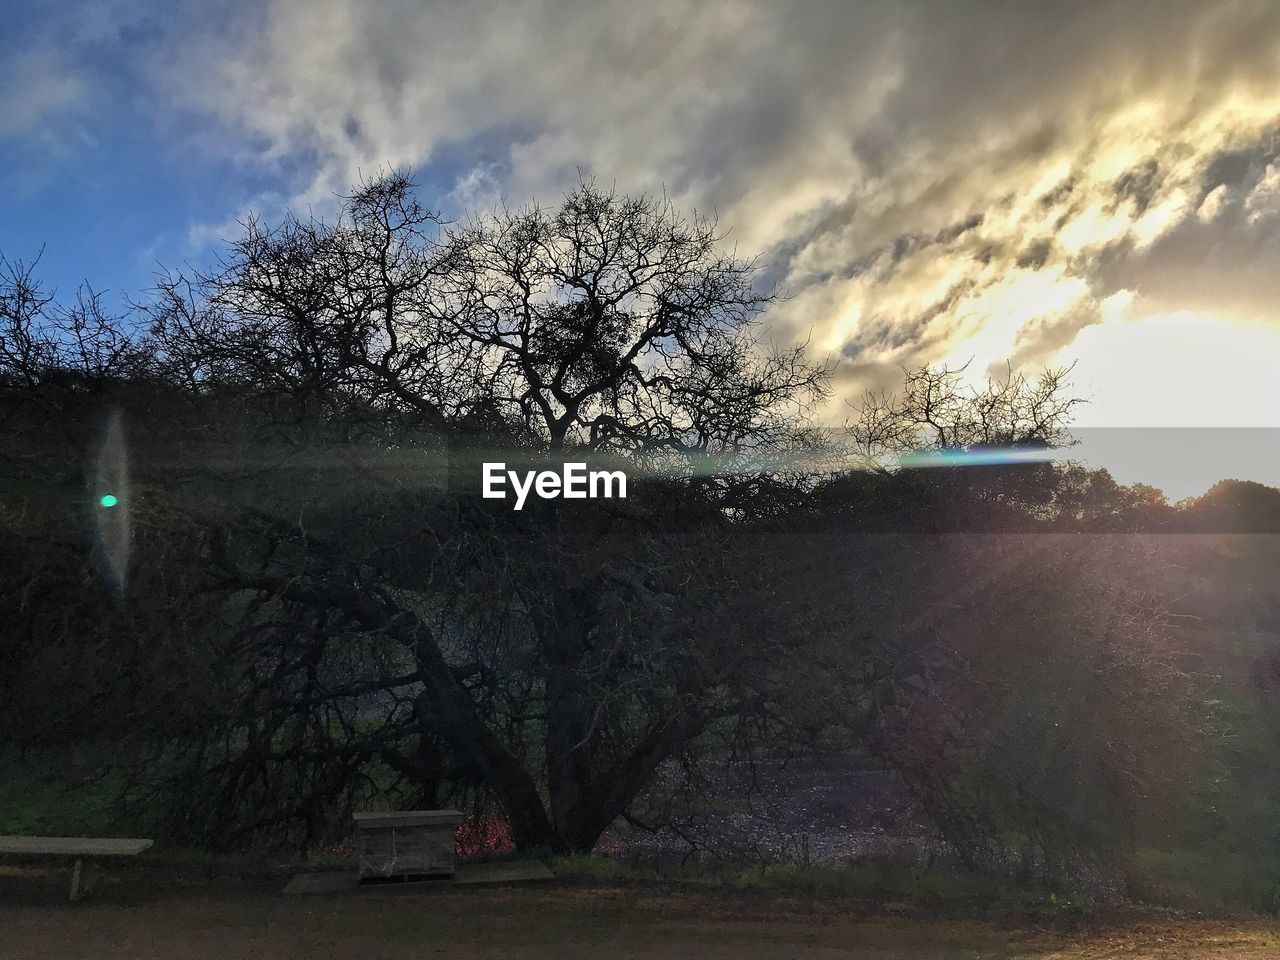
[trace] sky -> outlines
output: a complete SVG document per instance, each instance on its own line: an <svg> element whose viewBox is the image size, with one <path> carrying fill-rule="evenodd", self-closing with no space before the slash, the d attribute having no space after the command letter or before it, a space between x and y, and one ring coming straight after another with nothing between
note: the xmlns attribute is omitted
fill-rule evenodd
<svg viewBox="0 0 1280 960"><path fill-rule="evenodd" d="M971 375L1074 363L1073 383L1089 401L1077 418L1086 427L1280 427L1280 2L1221 0L1052 4L959 0L703 0L699 2L483 3L329 0L19 3L5 14L7 42L0 50L0 252L29 260L43 248L42 276L66 293L84 278L119 297L145 289L158 267L207 262L250 210L269 218L288 207L324 214L359 176L391 166L413 168L424 198L453 217L534 198L550 204L584 172L628 191L663 190L680 205L715 212L742 254L759 254L764 275L788 295L765 318L778 343L807 339L814 357L838 360L830 419L839 421L846 400L899 382L902 365L967 363ZM1201 492L1212 477L1237 475L1280 484L1280 455L1239 460L1191 445L1182 468L1113 449L1107 462L1119 480L1153 482L1175 498Z"/></svg>

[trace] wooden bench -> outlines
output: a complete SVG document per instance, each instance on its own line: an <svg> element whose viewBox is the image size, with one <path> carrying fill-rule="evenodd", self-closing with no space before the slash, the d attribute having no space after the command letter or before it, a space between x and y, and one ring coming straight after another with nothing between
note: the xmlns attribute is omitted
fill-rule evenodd
<svg viewBox="0 0 1280 960"><path fill-rule="evenodd" d="M421 879L429 877L451 878L454 872L455 846L455 828L466 818L458 810L417 810L413 811L354 813L359 851L359 876L361 882Z"/></svg>
<svg viewBox="0 0 1280 960"><path fill-rule="evenodd" d="M31 836L0 836L0 855L6 854L35 856L74 857L70 887L70 902L80 900L82 863L84 858L134 856L154 845L151 839L122 838L39 837Z"/></svg>

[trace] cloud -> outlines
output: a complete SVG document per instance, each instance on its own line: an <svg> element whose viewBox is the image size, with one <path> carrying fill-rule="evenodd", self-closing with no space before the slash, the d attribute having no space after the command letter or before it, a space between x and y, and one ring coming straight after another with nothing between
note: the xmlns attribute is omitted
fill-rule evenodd
<svg viewBox="0 0 1280 960"><path fill-rule="evenodd" d="M1254 272L1276 248L1280 161L1272 147L1280 107L1280 5L1260 0L1215 4L1169 0L1157 6L1082 2L1047 13L1043 5L929 0L789 4L762 0L660 2L641 11L625 2L488 4L275 0L261 8L239 8L156 61L180 103L218 118L237 161L294 172L294 201L323 206L362 172L387 164L415 166L458 208L492 205L496 197L553 199L583 168L626 189L665 189L676 201L716 210L744 251L764 250L767 275L792 294L770 314L778 336L810 337L815 349L846 358L839 380L912 363L973 355L977 371L1010 358L1032 365L1061 357L1085 328L1110 323L1102 304L1119 290L1134 290L1134 310L1187 295L1207 306L1230 293L1231 309L1250 307L1226 280L1218 292L1196 264L1273 287Z"/></svg>
<svg viewBox="0 0 1280 960"><path fill-rule="evenodd" d="M104 172L97 163L103 142L123 128L136 133L136 117L128 115L142 91L137 79L151 52L163 42L165 36L155 20L126 0L94 0L73 4L49 4L34 0L10 0L4 11L5 44L0 45L0 185L0 192L30 198L67 175L91 181Z"/></svg>
<svg viewBox="0 0 1280 960"><path fill-rule="evenodd" d="M1146 247L1115 250L1092 266L1100 287L1130 286L1138 292L1142 311L1158 313L1190 310L1231 322L1276 326L1276 304L1280 302L1280 276L1274 268L1280 253L1280 145L1269 130L1247 149L1224 151L1210 159L1199 182L1189 185L1188 208L1194 212L1175 221Z"/></svg>
<svg viewBox="0 0 1280 960"><path fill-rule="evenodd" d="M83 82L49 49L36 48L23 51L0 66L0 138L39 135L40 131L54 119L81 105L85 90Z"/></svg>
<svg viewBox="0 0 1280 960"><path fill-rule="evenodd" d="M1262 175L1244 200L1244 207L1248 214L1249 223L1257 223L1265 218L1274 216L1280 212L1280 166L1270 162Z"/></svg>

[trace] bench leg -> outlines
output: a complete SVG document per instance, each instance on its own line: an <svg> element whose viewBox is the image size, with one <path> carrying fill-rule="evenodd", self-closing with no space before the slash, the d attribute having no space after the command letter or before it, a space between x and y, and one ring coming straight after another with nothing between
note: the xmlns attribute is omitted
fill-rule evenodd
<svg viewBox="0 0 1280 960"><path fill-rule="evenodd" d="M74 863L71 876L70 891L70 902L75 903L80 899L81 893L81 883L82 859L77 858Z"/></svg>

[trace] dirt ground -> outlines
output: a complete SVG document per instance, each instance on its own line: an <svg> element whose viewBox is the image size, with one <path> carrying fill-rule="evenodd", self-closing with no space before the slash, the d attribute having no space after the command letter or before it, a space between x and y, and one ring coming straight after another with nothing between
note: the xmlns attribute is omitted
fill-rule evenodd
<svg viewBox="0 0 1280 960"><path fill-rule="evenodd" d="M701 958L755 960L766 958L862 958L866 960L1042 958L1056 960L1151 958L1259 960L1280 957L1280 928L1260 922L1142 921L1075 934L1052 933L969 921L924 919L890 905L874 911L847 901L791 897L777 892L560 885L414 890L387 888L351 895L285 897L261 878L211 884L191 881L139 891L126 882L101 885L74 907L58 901L62 889L52 872L39 883L9 873L0 875L0 960L35 958L118 960L272 960L450 958L454 960L567 958L574 960Z"/></svg>

